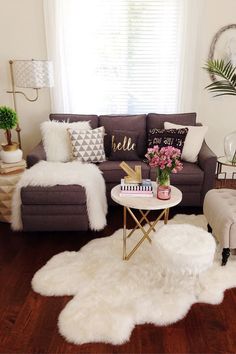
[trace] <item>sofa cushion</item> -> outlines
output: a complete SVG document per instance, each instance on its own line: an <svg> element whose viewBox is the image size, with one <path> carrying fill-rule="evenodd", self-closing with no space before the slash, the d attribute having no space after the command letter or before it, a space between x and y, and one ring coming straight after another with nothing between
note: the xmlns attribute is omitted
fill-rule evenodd
<svg viewBox="0 0 236 354"><path fill-rule="evenodd" d="M166 129L173 129L188 128L188 131L184 145L181 157L184 161L195 163L197 161L200 150L207 132L208 128L207 126L184 126L167 122L165 122L164 125Z"/></svg>
<svg viewBox="0 0 236 354"><path fill-rule="evenodd" d="M91 127L88 121L72 122L74 123L51 121L49 120L41 123L40 128L42 136L43 144L46 155L47 161L58 162L66 162L70 161L72 157L72 153L71 144L67 129L69 128L74 129L81 131L87 130L91 130Z"/></svg>
<svg viewBox="0 0 236 354"><path fill-rule="evenodd" d="M148 147L153 148L156 144L160 148L170 146L174 147L180 150L181 154L183 149L186 136L187 136L188 129L161 129L153 128L148 131Z"/></svg>
<svg viewBox="0 0 236 354"><path fill-rule="evenodd" d="M183 164L183 168L180 172L171 174L171 184L176 185L202 185L204 177L204 173L198 165L192 163L184 162ZM152 168L150 172L150 176L151 180L156 180L156 169Z"/></svg>
<svg viewBox="0 0 236 354"><path fill-rule="evenodd" d="M85 121L89 121L90 123L91 128L94 129L98 127L98 116L96 115L90 115L72 114L50 114L49 116L50 120L63 121L70 122L70 123L74 122Z"/></svg>
<svg viewBox="0 0 236 354"><path fill-rule="evenodd" d="M21 196L22 204L27 205L77 205L86 204L86 197L85 190L82 186L76 185L56 185L58 186L46 187L32 187L30 186L21 188Z"/></svg>
<svg viewBox="0 0 236 354"><path fill-rule="evenodd" d="M192 113L174 114L165 114L149 113L147 116L147 131L154 128L164 128L164 122L170 122L176 124L195 126L196 124L196 113Z"/></svg>
<svg viewBox="0 0 236 354"><path fill-rule="evenodd" d="M94 163L101 162L106 160L104 149L104 127L100 127L95 129L83 131L75 129L68 128L67 130L69 134L71 145L73 158L78 161L85 162L90 162Z"/></svg>
<svg viewBox="0 0 236 354"><path fill-rule="evenodd" d="M140 157L144 157L146 150L146 114L140 115L103 115L99 116L99 125L104 126L106 134L107 134L104 138L104 144L106 156L109 157L111 152L111 146L112 132L115 130L119 130L134 131L138 133L138 142L137 151Z"/></svg>
<svg viewBox="0 0 236 354"><path fill-rule="evenodd" d="M114 130L112 133L111 152L110 157L109 155L109 160L120 161L124 160L127 161L135 160L139 160L139 157L137 153L138 135L138 133L133 131Z"/></svg>
<svg viewBox="0 0 236 354"><path fill-rule="evenodd" d="M116 184L120 183L121 178L123 178L127 174L121 169L120 165L121 161L106 161L104 162L103 162L98 165L100 169L103 173L103 177L104 177L106 183L116 183ZM149 166L145 163L141 161L129 161L128 164L131 168L134 168L136 164L137 165L141 165L142 169L142 178L149 178L149 174L150 170Z"/></svg>

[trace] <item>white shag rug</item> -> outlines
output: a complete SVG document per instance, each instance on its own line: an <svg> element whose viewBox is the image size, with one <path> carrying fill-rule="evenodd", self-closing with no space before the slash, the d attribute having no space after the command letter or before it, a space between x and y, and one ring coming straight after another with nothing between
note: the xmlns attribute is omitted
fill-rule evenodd
<svg viewBox="0 0 236 354"><path fill-rule="evenodd" d="M197 299L191 278L185 277L179 278L174 288L168 293L163 285L163 279L158 262L158 257L154 245L145 240L141 246L129 261L122 261L122 230L118 230L112 236L93 240L77 252L64 252L55 256L34 275L32 282L32 286L35 291L46 296L54 296L73 295L73 298L60 313L58 323L59 331L67 341L77 344L82 344L88 342L104 342L118 345L128 341L132 331L136 324L152 323L158 325L167 325L182 319L188 312L193 303L200 302L218 305L223 299L224 291L229 288L236 287L236 256L231 256L226 266L221 268L220 262L221 256L217 254L213 265L210 269L200 275L200 279L202 286ZM203 215L196 216L178 215L168 222L172 224L191 224L206 229L206 221ZM128 245L132 247L141 236L140 231L136 231L128 241ZM158 229L163 224L159 223Z"/></svg>
<svg viewBox="0 0 236 354"><path fill-rule="evenodd" d="M15 189L12 200L12 213L11 228L15 231L19 231L23 229L21 214L21 187L34 186L46 187L58 185L80 185L84 187L86 192L86 202L90 229L98 231L103 229L106 225L107 203L105 182L102 173L96 165L91 163L83 163L78 161L74 161L65 163L59 162L41 161L32 167L24 172Z"/></svg>

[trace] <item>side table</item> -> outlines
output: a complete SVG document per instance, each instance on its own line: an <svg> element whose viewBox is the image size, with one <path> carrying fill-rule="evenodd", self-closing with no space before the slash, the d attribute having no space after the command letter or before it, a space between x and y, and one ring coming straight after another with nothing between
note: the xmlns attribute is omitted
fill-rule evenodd
<svg viewBox="0 0 236 354"><path fill-rule="evenodd" d="M222 172L222 167L225 166L229 167L234 168L236 169L236 165L231 163L232 162L227 161L226 157L224 156L222 156L217 158L217 171L216 169L217 180L221 182L220 185L221 189L223 187L225 187L225 183L227 174L227 172ZM232 177L231 182L232 180L232 186L227 185L229 186L227 187L233 187L234 180L236 183L236 171L232 171ZM220 178L220 175L224 176L222 177L224 178Z"/></svg>
<svg viewBox="0 0 236 354"><path fill-rule="evenodd" d="M9 223L11 222L11 210L12 196L16 185L20 178L22 174L22 171L21 173L9 174L11 175L0 174L0 222L4 222Z"/></svg>
<svg viewBox="0 0 236 354"><path fill-rule="evenodd" d="M182 199L182 192L177 188L171 185L171 198L168 200L160 200L156 198L156 183L153 182L154 197L130 197L120 196L120 185L115 186L111 191L111 197L115 202L123 207L123 260L129 260L130 258L143 242L145 240L151 242L150 233L156 231L155 226L163 216L164 218L164 223L167 224L168 220L169 212L169 208L173 207L180 203ZM127 241L138 228L143 235L140 240L127 255ZM131 230L127 233L127 211L132 218L135 222L136 226ZM159 215L157 215L155 221L151 222L148 218L149 211L159 211ZM140 219L137 218L131 209L138 210L141 215ZM143 223L147 224L148 229L145 229Z"/></svg>

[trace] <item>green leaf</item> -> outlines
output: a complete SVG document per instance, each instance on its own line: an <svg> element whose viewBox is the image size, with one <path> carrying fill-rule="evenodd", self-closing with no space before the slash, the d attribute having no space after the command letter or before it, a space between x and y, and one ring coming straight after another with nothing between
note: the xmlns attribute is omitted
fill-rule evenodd
<svg viewBox="0 0 236 354"><path fill-rule="evenodd" d="M222 93L218 95L235 95L236 93L236 72L235 74L236 67L233 67L232 63L230 61L226 63L222 60L208 60L205 65L204 69L208 71L211 75L212 75L216 76L224 80L218 80L204 87L208 90L212 92L222 92Z"/></svg>
<svg viewBox="0 0 236 354"><path fill-rule="evenodd" d="M5 106L1 106L0 109L0 129L8 130L12 129L17 126L18 121L18 117L16 113L13 109L10 108Z"/></svg>

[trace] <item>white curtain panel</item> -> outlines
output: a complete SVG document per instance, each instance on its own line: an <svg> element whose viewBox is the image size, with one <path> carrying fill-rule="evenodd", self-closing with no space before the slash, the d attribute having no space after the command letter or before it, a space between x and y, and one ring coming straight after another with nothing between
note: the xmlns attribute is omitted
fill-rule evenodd
<svg viewBox="0 0 236 354"><path fill-rule="evenodd" d="M72 0L44 0L45 21L48 55L49 59L53 61L55 82L51 91L52 97L52 108L53 112L108 114L123 113L174 112L183 111L190 108L193 102L192 92L194 83L193 69L195 64L197 45L197 27L199 23L200 4L201 0Z"/></svg>

